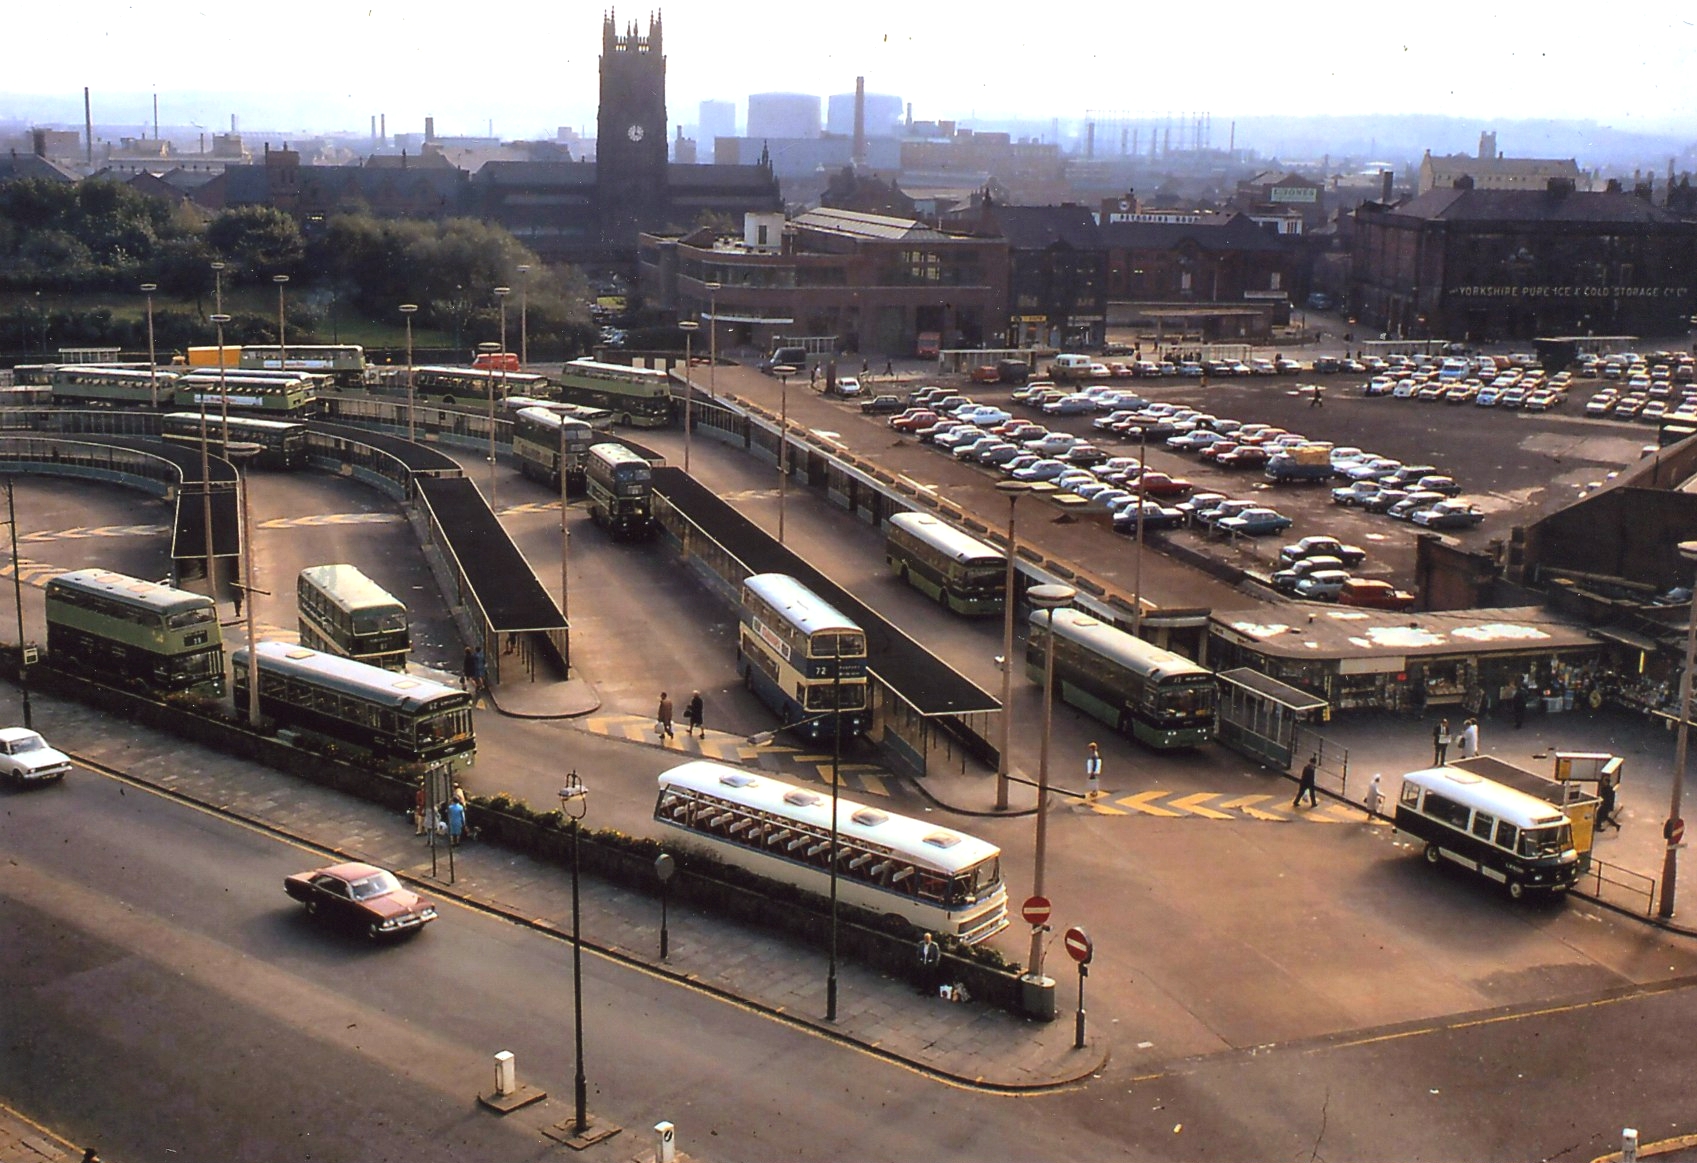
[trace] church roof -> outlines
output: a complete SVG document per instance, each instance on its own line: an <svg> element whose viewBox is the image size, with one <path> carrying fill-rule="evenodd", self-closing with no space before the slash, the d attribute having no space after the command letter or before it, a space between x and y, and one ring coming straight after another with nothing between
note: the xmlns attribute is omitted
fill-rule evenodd
<svg viewBox="0 0 1697 1163"><path fill-rule="evenodd" d="M937 241L951 237L915 220L841 209L819 208L797 215L792 221L795 226L824 233L832 233L861 238L873 238L889 240Z"/></svg>

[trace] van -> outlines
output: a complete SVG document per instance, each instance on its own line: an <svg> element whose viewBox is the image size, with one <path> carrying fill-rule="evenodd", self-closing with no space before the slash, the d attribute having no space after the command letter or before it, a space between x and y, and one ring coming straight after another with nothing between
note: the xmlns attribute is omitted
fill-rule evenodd
<svg viewBox="0 0 1697 1163"><path fill-rule="evenodd" d="M1051 365L1051 373L1056 380L1088 378L1094 360L1088 355L1063 353L1057 355Z"/></svg>
<svg viewBox="0 0 1697 1163"><path fill-rule="evenodd" d="M769 357L761 361L758 369L767 374L777 374L775 369L779 367L789 367L798 373L806 371L808 366L808 352L804 347L794 346L776 347Z"/></svg>

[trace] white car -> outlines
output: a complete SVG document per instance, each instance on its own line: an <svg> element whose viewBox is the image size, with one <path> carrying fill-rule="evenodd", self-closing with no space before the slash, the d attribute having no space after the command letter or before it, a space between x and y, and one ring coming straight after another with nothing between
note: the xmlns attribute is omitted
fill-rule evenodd
<svg viewBox="0 0 1697 1163"><path fill-rule="evenodd" d="M1074 393L1049 402L1042 405L1042 410L1045 414L1054 415L1089 414L1098 411L1095 399L1082 393Z"/></svg>
<svg viewBox="0 0 1697 1163"><path fill-rule="evenodd" d="M857 377L849 376L837 377L835 393L843 397L859 396L862 392L862 387Z"/></svg>
<svg viewBox="0 0 1697 1163"><path fill-rule="evenodd" d="M15 784L22 785L62 779L70 770L71 763L69 757L50 746L38 732L22 727L0 728L0 774Z"/></svg>
<svg viewBox="0 0 1697 1163"><path fill-rule="evenodd" d="M1083 442L1081 438L1071 434L1062 432L1052 432L1038 439L1024 442L1023 447L1028 451L1047 457L1053 457L1065 452L1075 445Z"/></svg>

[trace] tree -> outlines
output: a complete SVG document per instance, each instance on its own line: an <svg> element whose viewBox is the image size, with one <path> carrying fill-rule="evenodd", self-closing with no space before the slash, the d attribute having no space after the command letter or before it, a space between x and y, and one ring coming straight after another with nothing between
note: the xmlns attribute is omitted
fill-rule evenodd
<svg viewBox="0 0 1697 1163"><path fill-rule="evenodd" d="M270 206L240 206L220 214L207 226L206 241L211 250L253 281L263 281L278 273L291 273L301 266L305 250L300 230L294 219L282 211Z"/></svg>

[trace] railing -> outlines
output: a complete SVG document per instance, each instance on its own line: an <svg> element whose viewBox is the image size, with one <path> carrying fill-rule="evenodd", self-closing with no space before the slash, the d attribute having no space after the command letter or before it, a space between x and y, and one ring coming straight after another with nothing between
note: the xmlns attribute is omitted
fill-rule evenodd
<svg viewBox="0 0 1697 1163"><path fill-rule="evenodd" d="M1597 859L1593 855L1589 868L1581 879L1580 885L1590 884L1589 895L1599 901L1634 911L1641 907L1645 916L1654 915L1658 883L1653 877L1625 869Z"/></svg>

